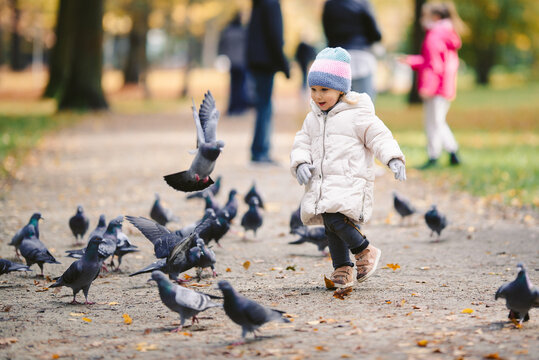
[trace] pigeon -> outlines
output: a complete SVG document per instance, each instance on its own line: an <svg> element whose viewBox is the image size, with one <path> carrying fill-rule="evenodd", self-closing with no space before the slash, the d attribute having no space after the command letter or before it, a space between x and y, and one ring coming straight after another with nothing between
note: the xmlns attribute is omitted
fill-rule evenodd
<svg viewBox="0 0 539 360"><path fill-rule="evenodd" d="M230 189L228 200L226 204L222 209L217 212L217 215L223 215L222 211L226 211L227 213L227 220L230 224L236 216L237 214L238 206L238 202L236 198L237 192L237 190L233 189L231 191Z"/></svg>
<svg viewBox="0 0 539 360"><path fill-rule="evenodd" d="M34 226L30 223L25 229L24 237L19 247L21 254L26 260L26 265L29 267L34 264L37 263L41 270L41 274L39 276L43 277L43 263L57 264L61 264L52 255L47 249L43 243L37 238Z"/></svg>
<svg viewBox="0 0 539 360"><path fill-rule="evenodd" d="M213 307L222 307L222 305L211 300L212 296L197 292L188 288L171 283L165 276L163 272L157 270L152 272L151 279L157 282L160 297L165 306L166 306L171 310L178 313L180 316L181 321L180 326L172 331L173 332L181 331L187 318L192 318L192 324L199 321L196 316L201 312Z"/></svg>
<svg viewBox="0 0 539 360"><path fill-rule="evenodd" d="M198 114L193 99L193 104L192 108L197 132L197 148L195 157L188 170L164 176L164 178L168 185L177 190L187 192L203 190L214 183L210 176L214 168L216 161L225 145L223 141L216 139L216 130L219 118L219 112L216 108L214 98L209 90L205 95Z"/></svg>
<svg viewBox="0 0 539 360"><path fill-rule="evenodd" d="M210 208L205 210L205 213L203 217L195 222L182 228L178 230L175 230L174 233L182 238L184 238L188 236L193 232L197 225L198 225L208 218L216 219L217 218L214 210Z"/></svg>
<svg viewBox="0 0 539 360"><path fill-rule="evenodd" d="M257 229L261 227L263 222L263 219L259 209L258 210L259 204L257 197L252 197L249 201L249 209L243 216L241 221L241 225L244 229L246 233L249 229L253 231L256 238L256 233Z"/></svg>
<svg viewBox="0 0 539 360"><path fill-rule="evenodd" d="M214 240L219 247L221 247L220 242L221 238L229 231L230 227L229 219L230 217L227 210L223 208L216 217L212 219L213 221L208 222L208 226L204 227L200 232L199 235L208 245L211 240Z"/></svg>
<svg viewBox="0 0 539 360"><path fill-rule="evenodd" d="M126 219L142 233L154 246L154 254L158 259L167 258L169 254L177 243L181 241L185 237L172 232L164 226L161 225L152 220L142 217L135 217L127 215Z"/></svg>
<svg viewBox="0 0 539 360"><path fill-rule="evenodd" d="M519 270L518 274L515 280L502 285L496 292L495 299L502 298L506 299L506 307L510 310L508 318L515 322L518 320L518 326L520 327L522 323L529 320L529 309L539 307L539 290L533 286L527 275L526 270L523 264L519 263L517 266Z"/></svg>
<svg viewBox="0 0 539 360"><path fill-rule="evenodd" d="M300 205L297 210L296 210L291 214L290 221L289 226L290 224L290 234L296 234L296 230L301 228L304 226L300 215L301 209Z"/></svg>
<svg viewBox="0 0 539 360"><path fill-rule="evenodd" d="M89 239L90 239L96 235L98 235L102 236L106 230L107 227L106 218L104 214L101 214L99 218L98 223L96 227L90 234L88 238Z"/></svg>
<svg viewBox="0 0 539 360"><path fill-rule="evenodd" d="M219 175L213 184L207 188L201 191L191 193L186 196L186 199L190 200L191 199L199 198L202 199L205 193L211 192L214 197L218 194L220 189L222 176L220 175Z"/></svg>
<svg viewBox="0 0 539 360"><path fill-rule="evenodd" d="M204 193L205 206L205 210L210 208L214 210L216 214L221 208L221 207L218 203L213 197L214 196L210 194L212 193L206 193L205 195Z"/></svg>
<svg viewBox="0 0 539 360"><path fill-rule="evenodd" d="M69 222L69 226L72 232L75 237L75 242L79 244L79 236L81 240L87 231L89 226L89 219L84 213L83 207L80 204L77 208L76 214L70 218Z"/></svg>
<svg viewBox="0 0 539 360"><path fill-rule="evenodd" d="M329 241L325 231L325 227L321 226L311 227L303 226L296 229L295 233L301 237L298 240L288 243L293 245L302 244L306 242L315 244L319 248L317 249L326 255L325 248L329 245Z"/></svg>
<svg viewBox="0 0 539 360"><path fill-rule="evenodd" d="M401 217L401 219L403 219L415 213L417 211L416 210L411 204L408 200L401 197L395 192L393 192L393 194L394 202L393 200L395 210L398 212Z"/></svg>
<svg viewBox="0 0 539 360"><path fill-rule="evenodd" d="M116 229L116 234L117 244L116 249L114 253L118 259L118 265L115 270L118 271L122 261L123 256L127 254L140 251L136 245L132 244L127 236L122 231L121 224L120 227Z"/></svg>
<svg viewBox="0 0 539 360"><path fill-rule="evenodd" d="M435 205L432 205L429 211L425 212L425 220L428 226L431 230L431 237L435 231L438 235L438 240L442 231L447 225L447 220L444 214L439 213Z"/></svg>
<svg viewBox="0 0 539 360"><path fill-rule="evenodd" d="M150 212L150 217L154 220L159 224L165 226L169 222L176 222L180 220L175 216L172 213L169 209L165 209L161 204L159 194L155 193L155 200L152 208Z"/></svg>
<svg viewBox="0 0 539 360"><path fill-rule="evenodd" d="M9 273L13 271L31 271L29 267L26 265L15 263L5 259L0 259L0 275Z"/></svg>
<svg viewBox="0 0 539 360"><path fill-rule="evenodd" d="M96 279L99 274L101 267L98 250L102 240L101 236L95 235L90 240L82 258L73 262L63 274L57 279L55 283L48 287L53 288L63 286L70 287L73 291L73 299L71 304L79 304L76 300L76 296L79 291L82 290L85 297L85 304L95 304L88 301L88 292L92 282Z"/></svg>
<svg viewBox="0 0 539 360"><path fill-rule="evenodd" d="M29 225L33 225L36 236L39 240L39 220L43 218L41 214L42 213L36 212L31 217L27 225L26 224L23 228L19 229L13 237L9 245L14 246L15 248L17 258L21 259L20 258L19 251L19 247L24 237L26 227Z"/></svg>
<svg viewBox="0 0 539 360"><path fill-rule="evenodd" d="M252 332L256 339L257 338L255 331L261 326L270 321L277 321L285 323L291 322L288 319L283 317L284 312L277 310L267 308L250 299L244 297L236 292L229 282L225 280L218 281L218 288L222 291L224 298L224 310L228 317L234 322L242 327L242 339L245 339L248 332Z"/></svg>
<svg viewBox="0 0 539 360"><path fill-rule="evenodd" d="M214 277L218 276L215 270L216 257L215 254L211 248L207 247L203 239L200 238L196 240L196 245L201 251L200 257L195 265L198 267L197 272L197 277L199 281L201 278L202 272L204 268L211 268L213 276Z"/></svg>
<svg viewBox="0 0 539 360"><path fill-rule="evenodd" d="M253 182L253 184L249 191L248 192L244 197L244 202L247 204L249 204L250 199L254 197L258 199L258 206L263 209L264 209L264 203L260 195L257 191L255 182Z"/></svg>

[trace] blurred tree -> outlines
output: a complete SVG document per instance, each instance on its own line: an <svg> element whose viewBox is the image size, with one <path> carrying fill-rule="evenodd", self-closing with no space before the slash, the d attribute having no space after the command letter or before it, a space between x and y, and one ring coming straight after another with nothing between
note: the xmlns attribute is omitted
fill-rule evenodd
<svg viewBox="0 0 539 360"><path fill-rule="evenodd" d="M146 89L145 78L146 80L145 74L147 70L146 45L146 40L148 29L148 19L150 11L150 6L146 0L133 0L128 8L130 14L132 19L132 26L129 35L129 51L125 68L124 69L124 84L138 84L139 80Z"/></svg>
<svg viewBox="0 0 539 360"><path fill-rule="evenodd" d="M12 14L11 29L10 57L10 66L12 70L16 71L20 71L24 69L24 65L21 52L21 38L19 30L19 27L21 15L21 11L18 0L9 0L10 5Z"/></svg>
<svg viewBox="0 0 539 360"><path fill-rule="evenodd" d="M411 54L419 54L421 50L421 45L425 34L422 28L420 20L422 11L422 7L427 0L414 0L414 20L412 25L411 42ZM408 101L410 104L417 103L421 103L421 98L420 98L417 86L417 72L413 70L413 77L412 86L409 93L408 97Z"/></svg>
<svg viewBox="0 0 539 360"><path fill-rule="evenodd" d="M102 24L104 0L87 1L81 0L60 0L57 19L56 34L57 41L52 51L49 82L45 94L57 98L59 109L102 109L108 107L101 85L102 67L102 47L103 29Z"/></svg>

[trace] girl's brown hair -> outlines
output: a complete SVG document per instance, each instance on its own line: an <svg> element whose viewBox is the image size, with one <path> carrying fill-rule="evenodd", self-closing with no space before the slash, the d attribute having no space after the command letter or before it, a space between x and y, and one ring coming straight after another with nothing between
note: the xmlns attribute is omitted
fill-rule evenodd
<svg viewBox="0 0 539 360"><path fill-rule="evenodd" d="M432 1L424 4L423 6L424 10L430 13L438 16L442 19L450 19L452 23L454 28L460 35L464 35L468 33L468 28L459 16L455 6L453 2L449 1Z"/></svg>

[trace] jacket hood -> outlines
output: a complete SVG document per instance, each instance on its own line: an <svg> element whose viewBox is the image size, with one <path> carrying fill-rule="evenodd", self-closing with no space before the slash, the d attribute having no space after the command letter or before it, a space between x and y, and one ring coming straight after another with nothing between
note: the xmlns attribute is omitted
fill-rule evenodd
<svg viewBox="0 0 539 360"><path fill-rule="evenodd" d="M351 102L351 103L346 102L342 100L338 101L335 105L331 110L326 113L331 116L346 110L354 109L358 109L366 106L369 102L362 101L362 94L358 93L354 91L350 91L343 96ZM324 113L315 102L311 98L310 102L311 108L314 114L318 116L323 116Z"/></svg>
<svg viewBox="0 0 539 360"><path fill-rule="evenodd" d="M461 46L461 40L459 36L454 29L452 22L448 19L443 19L436 22L433 27L430 31L436 34L439 39L444 42L449 50L458 50Z"/></svg>

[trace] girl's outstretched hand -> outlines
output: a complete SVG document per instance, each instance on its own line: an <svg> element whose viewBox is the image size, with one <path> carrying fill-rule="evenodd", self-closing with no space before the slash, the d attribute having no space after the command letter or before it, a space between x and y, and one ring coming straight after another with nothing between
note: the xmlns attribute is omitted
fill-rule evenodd
<svg viewBox="0 0 539 360"><path fill-rule="evenodd" d="M395 178L396 179L400 181L405 181L406 179L406 173L405 166L402 160L395 158L391 160L390 160L388 164L388 165L390 169L394 174Z"/></svg>
<svg viewBox="0 0 539 360"><path fill-rule="evenodd" d="M312 165L307 163L303 163L298 166L296 171L296 175L298 183L301 185L307 184L309 180L310 180L312 176L312 171L316 168Z"/></svg>

